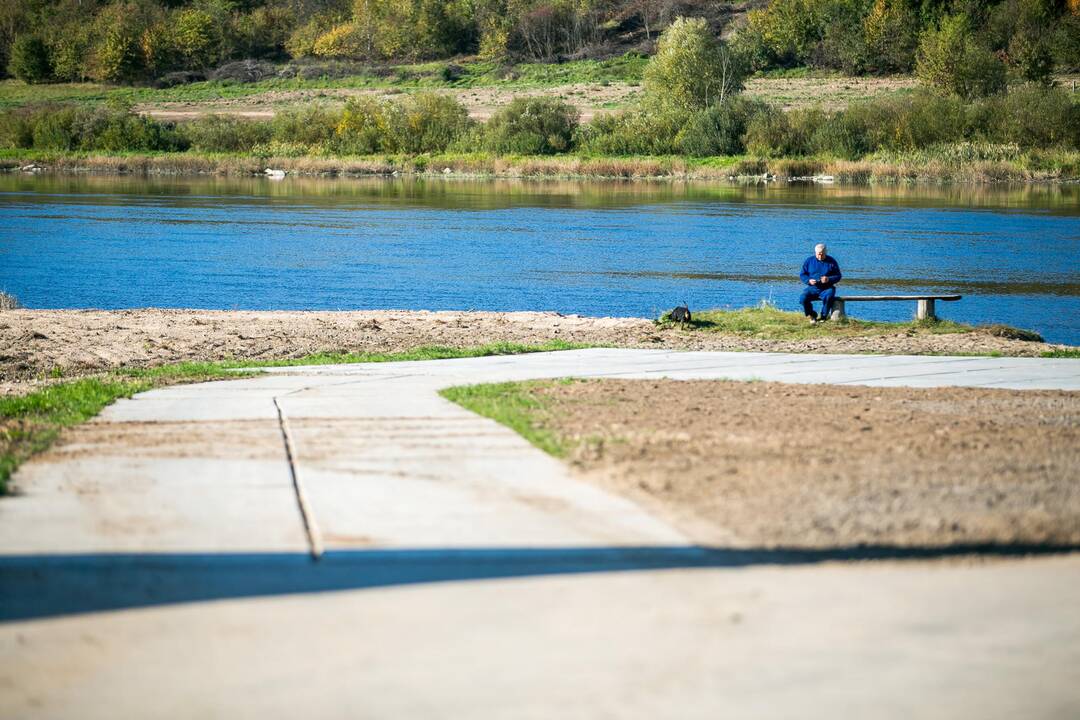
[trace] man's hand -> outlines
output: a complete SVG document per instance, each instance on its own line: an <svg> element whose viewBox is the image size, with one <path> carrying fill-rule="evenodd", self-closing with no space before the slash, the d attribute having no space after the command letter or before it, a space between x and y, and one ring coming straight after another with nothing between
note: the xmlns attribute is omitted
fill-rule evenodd
<svg viewBox="0 0 1080 720"><path fill-rule="evenodd" d="M828 282L828 277L823 275L820 279L820 283L823 284L827 284Z"/></svg>
<svg viewBox="0 0 1080 720"><path fill-rule="evenodd" d="M808 281L809 285L813 286L817 284L818 281L813 279L811 279Z"/></svg>

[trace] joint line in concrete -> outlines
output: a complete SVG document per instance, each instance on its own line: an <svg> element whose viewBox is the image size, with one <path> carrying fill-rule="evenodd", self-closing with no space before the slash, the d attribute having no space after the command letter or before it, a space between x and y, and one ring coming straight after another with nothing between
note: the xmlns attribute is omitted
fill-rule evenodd
<svg viewBox="0 0 1080 720"><path fill-rule="evenodd" d="M309 502L298 472L298 461L287 419L276 396L273 400L278 415L279 425L282 434L287 459L298 505L309 543L310 552L313 560L319 560L323 553L323 545L314 514Z"/></svg>

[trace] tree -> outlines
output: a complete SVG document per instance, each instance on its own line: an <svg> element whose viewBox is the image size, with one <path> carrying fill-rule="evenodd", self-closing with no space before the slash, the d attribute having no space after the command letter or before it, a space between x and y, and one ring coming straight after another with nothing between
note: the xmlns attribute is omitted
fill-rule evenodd
<svg viewBox="0 0 1080 720"><path fill-rule="evenodd" d="M42 39L35 35L20 35L15 40L12 46L8 70L13 76L27 83L32 84L45 82L51 79L51 69L47 47Z"/></svg>
<svg viewBox="0 0 1080 720"><path fill-rule="evenodd" d="M955 15L944 18L938 29L927 29L921 36L915 73L924 84L967 99L995 94L1006 87L1006 73L1004 64L973 36L966 16Z"/></svg>
<svg viewBox="0 0 1080 720"><path fill-rule="evenodd" d="M746 71L743 61L712 33L706 21L700 18L695 19L677 18L661 35L656 53L646 68L644 77L646 101L656 106L689 110L699 109L723 102L726 98L742 89Z"/></svg>
<svg viewBox="0 0 1080 720"><path fill-rule="evenodd" d="M877 0L864 20L864 34L869 68L878 72L909 72L914 64L916 50L918 46L918 19L903 0Z"/></svg>

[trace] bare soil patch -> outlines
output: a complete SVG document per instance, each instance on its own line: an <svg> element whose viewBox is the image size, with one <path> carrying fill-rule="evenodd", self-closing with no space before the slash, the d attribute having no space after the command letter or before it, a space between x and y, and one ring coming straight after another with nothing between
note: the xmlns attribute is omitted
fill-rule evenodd
<svg viewBox="0 0 1080 720"><path fill-rule="evenodd" d="M741 547L840 547L863 544L912 546L981 543L1080 543L1080 392L844 387L768 383L592 380L539 386L535 391L545 399L544 427L578 445L572 459L584 479L629 496L662 515L704 544Z"/></svg>
<svg viewBox="0 0 1080 720"><path fill-rule="evenodd" d="M1005 339L980 332L936 335L906 331L871 337L823 337L797 341L767 340L657 326L650 320L639 318L598 318L537 312L315 311L226 311L141 309L112 311L46 310L13 310L0 313L0 394L24 392L36 384L123 367L147 367L189 361L293 359L320 352L395 352L435 345L460 348L499 342L538 344L553 340L595 345L702 350L735 350L790 352L936 354L994 353L1035 356L1056 346Z"/></svg>
<svg viewBox="0 0 1080 720"><path fill-rule="evenodd" d="M279 112L316 103L339 107L352 98L369 97L389 100L421 89L377 88L314 88L295 90L273 90L240 97L198 101L162 101L142 103L134 107L137 112L163 120L184 121L211 114L231 115L253 119L270 119ZM640 96L641 87L624 82L578 83L559 86L527 87L504 87L500 86L433 90L454 97L464 105L474 120L485 121L516 97L557 97L574 106L581 112L581 122L590 122L597 114L613 111L631 104ZM891 77L782 78L754 78L748 81L745 92L749 96L773 103L785 110L818 105L827 110L840 110L852 102L916 87L916 81L909 76Z"/></svg>
<svg viewBox="0 0 1080 720"><path fill-rule="evenodd" d="M136 106L136 112L166 120L183 121L211 114L232 115L254 119L267 119L284 110L296 108L316 102L338 107L351 98L370 97L381 99L392 99L412 90L405 91L393 88L355 89L276 90L237 98L225 98L207 101L161 102L144 103ZM456 97L476 120L486 120L516 97L557 97L577 107L581 113L582 122L589 122L599 112L627 104L639 92L639 88L624 83L614 82L606 85L598 83L581 83L562 86L529 88L483 87L434 91Z"/></svg>

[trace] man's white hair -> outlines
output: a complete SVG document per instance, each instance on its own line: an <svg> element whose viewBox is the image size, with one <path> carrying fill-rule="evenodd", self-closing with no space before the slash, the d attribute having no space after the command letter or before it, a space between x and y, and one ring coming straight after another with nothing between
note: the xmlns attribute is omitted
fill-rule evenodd
<svg viewBox="0 0 1080 720"><path fill-rule="evenodd" d="M826 251L827 247L825 243L817 243L814 248L815 252L816 252L820 249Z"/></svg>

